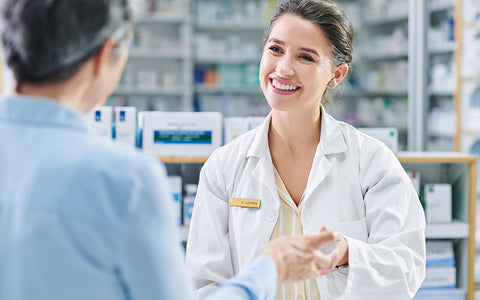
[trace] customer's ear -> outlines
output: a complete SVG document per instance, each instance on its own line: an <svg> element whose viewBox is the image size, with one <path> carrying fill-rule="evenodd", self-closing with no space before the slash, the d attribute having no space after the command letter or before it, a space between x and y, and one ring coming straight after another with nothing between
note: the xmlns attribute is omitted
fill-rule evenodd
<svg viewBox="0 0 480 300"><path fill-rule="evenodd" d="M111 65L115 63L118 57L117 51L121 51L119 43L117 40L109 38L102 45L99 50L93 58L94 68L94 73L95 77L100 77Z"/></svg>

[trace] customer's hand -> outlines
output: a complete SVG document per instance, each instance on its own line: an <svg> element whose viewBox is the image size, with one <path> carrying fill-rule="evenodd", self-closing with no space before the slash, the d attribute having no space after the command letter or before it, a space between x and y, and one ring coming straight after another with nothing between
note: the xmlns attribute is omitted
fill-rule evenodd
<svg viewBox="0 0 480 300"><path fill-rule="evenodd" d="M341 239L338 232L326 230L317 235L287 236L283 236L270 242L262 253L269 256L276 262L278 273L278 284L282 283L286 281L294 282L317 277L321 275L325 275L332 271L336 265L339 256L337 248L326 254L320 251L319 247L336 241Z"/></svg>

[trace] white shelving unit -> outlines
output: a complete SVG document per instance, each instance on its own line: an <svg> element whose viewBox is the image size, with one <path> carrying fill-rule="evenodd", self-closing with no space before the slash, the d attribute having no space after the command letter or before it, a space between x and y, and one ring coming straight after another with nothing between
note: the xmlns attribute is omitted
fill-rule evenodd
<svg viewBox="0 0 480 300"><path fill-rule="evenodd" d="M225 117L236 116L265 115L268 109L258 82L258 70L261 57L261 46L264 32L267 26L261 19L261 13L254 14L254 9L260 11L264 1L233 1L217 2L215 7L212 2L201 0L195 0L195 13L194 32L196 36L194 46L194 93L196 109L209 111L213 110L221 112ZM245 16L246 12L238 11L228 14L232 9L241 7L245 8L249 6L250 16ZM214 14L217 19L213 20L206 17L210 14ZM206 15L202 14L201 9L211 11ZM243 21L237 21L243 18Z"/></svg>
<svg viewBox="0 0 480 300"><path fill-rule="evenodd" d="M328 111L338 119L346 121L357 127L396 127L399 132L399 149L408 150L408 133L412 123L407 121L409 116L408 108L409 104L408 67L411 54L408 47L410 42L409 27L410 16L408 6L409 1L357 0L339 0L337 2L351 20L354 28L354 57L351 76L344 93L340 93L340 97L333 95L334 108ZM383 10L393 4L398 5L393 9Z"/></svg>
<svg viewBox="0 0 480 300"><path fill-rule="evenodd" d="M477 157L453 152L439 152L435 153L429 152L407 152L398 154L399 159L406 171L418 171L420 174L420 184L422 189L425 184L434 183L448 183L452 185L452 217L453 221L449 223L427 223L426 232L426 236L427 240L452 240L454 245L455 264L457 271L457 290L458 294L464 294L468 300L474 300L474 276L475 236L475 214L476 192L476 169ZM434 290L432 291L422 291L426 297L429 293L439 293Z"/></svg>
<svg viewBox="0 0 480 300"><path fill-rule="evenodd" d="M194 108L192 104L193 94L192 75L193 63L191 42L192 38L192 18L189 12L182 13L154 13L137 19L135 26L135 34L129 56L129 60L118 86L114 92L114 96L124 97L124 104L137 106L141 110L155 109L160 110L169 110L190 111Z"/></svg>
<svg viewBox="0 0 480 300"><path fill-rule="evenodd" d="M455 128L461 124L456 121L455 115L460 119L460 112L459 107L461 91L461 85L458 84L458 77L461 72L461 65L457 45L461 43L462 38L457 27L462 26L461 1L449 1L429 0L426 5L427 35L427 56L426 58L429 76L425 107L425 112L429 115L426 121L425 140L425 150L460 150L460 128ZM445 128L450 128L455 132L452 134L437 134Z"/></svg>
<svg viewBox="0 0 480 300"><path fill-rule="evenodd" d="M460 108L462 89L460 84L462 35L462 0L339 0L339 5L344 8L348 16L352 16L356 42L354 46L356 53L353 64L353 75L350 79L353 91L349 92L347 88L339 104L338 113L333 113L335 117L346 120L356 126L367 127L394 127L408 129L399 131L399 149L404 150L460 151L460 124L461 112ZM453 130L454 134L439 135L437 133L447 127Z"/></svg>

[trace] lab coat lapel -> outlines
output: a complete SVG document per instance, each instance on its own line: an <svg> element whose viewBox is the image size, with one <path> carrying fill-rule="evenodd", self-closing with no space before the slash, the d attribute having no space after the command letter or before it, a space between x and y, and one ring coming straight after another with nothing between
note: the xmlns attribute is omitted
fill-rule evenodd
<svg viewBox="0 0 480 300"><path fill-rule="evenodd" d="M344 152L347 148L343 134L336 120L324 111L322 106L321 134L320 141L317 148L305 191L305 199L309 196L327 176L332 169L333 165L329 158L330 155Z"/></svg>
<svg viewBox="0 0 480 300"><path fill-rule="evenodd" d="M273 170L273 165L269 149L268 142L268 132L270 124L271 116L271 112L266 118L264 122L258 129L256 133L251 146L246 156L250 159L257 159L257 164L252 172L252 176L266 186L273 195L277 195L275 182Z"/></svg>

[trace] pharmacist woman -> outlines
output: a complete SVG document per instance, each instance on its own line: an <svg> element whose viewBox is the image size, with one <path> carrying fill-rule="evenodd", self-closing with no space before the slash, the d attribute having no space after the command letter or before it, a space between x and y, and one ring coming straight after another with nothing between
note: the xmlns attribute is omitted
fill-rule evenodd
<svg viewBox="0 0 480 300"><path fill-rule="evenodd" d="M266 34L260 68L260 84L271 111L263 125L241 136L213 153L202 169L187 245L187 263L194 278L198 296L202 299L218 285L244 269L255 259L270 240L279 236L318 233L324 225L342 234L337 243L340 254L333 272L315 279L279 286L275 299L364 299L401 300L413 298L424 278L425 268L425 220L423 211L411 181L394 155L384 144L333 118L325 112L322 105L328 90L337 86L347 74L352 58L353 29L349 20L338 6L329 0L290 0L277 7Z"/></svg>

